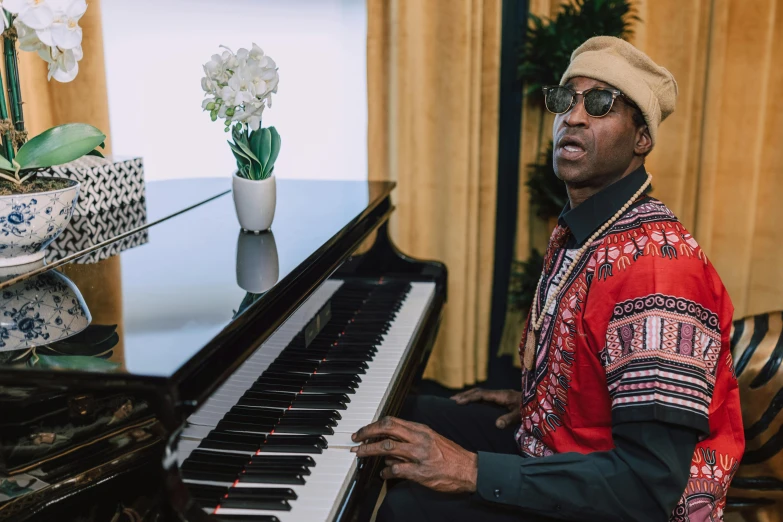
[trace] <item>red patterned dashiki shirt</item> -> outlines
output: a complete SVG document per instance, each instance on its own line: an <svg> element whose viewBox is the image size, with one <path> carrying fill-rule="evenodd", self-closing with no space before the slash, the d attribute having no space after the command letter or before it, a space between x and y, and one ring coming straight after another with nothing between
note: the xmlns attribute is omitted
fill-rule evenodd
<svg viewBox="0 0 783 522"><path fill-rule="evenodd" d="M522 454L534 458L558 453L607 451L613 448L612 423L654 420L691 427L703 433L693 456L689 481L670 521L721 521L728 486L745 448L737 382L734 375L729 340L733 308L723 284L695 240L662 202L642 195L629 210L587 249L543 321L533 371L522 370L522 424L516 436ZM538 313L579 250L565 248L569 228L558 225L552 234L545 257L545 274L535 304ZM522 357L526 340L524 336L519 348Z"/></svg>

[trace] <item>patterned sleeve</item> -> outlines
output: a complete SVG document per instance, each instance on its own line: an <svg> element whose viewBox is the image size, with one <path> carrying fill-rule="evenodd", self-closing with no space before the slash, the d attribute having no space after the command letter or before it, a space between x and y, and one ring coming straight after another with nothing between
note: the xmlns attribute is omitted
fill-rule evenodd
<svg viewBox="0 0 783 522"><path fill-rule="evenodd" d="M721 328L714 296L710 271L702 261L695 259L650 257L644 256L622 273L595 283L605 287L602 298L605 305L602 324L607 325L603 339L596 339L597 343L603 343L599 356L604 367L612 406L612 423L656 420L691 427L709 435L709 411L714 389L718 362L721 355Z"/></svg>

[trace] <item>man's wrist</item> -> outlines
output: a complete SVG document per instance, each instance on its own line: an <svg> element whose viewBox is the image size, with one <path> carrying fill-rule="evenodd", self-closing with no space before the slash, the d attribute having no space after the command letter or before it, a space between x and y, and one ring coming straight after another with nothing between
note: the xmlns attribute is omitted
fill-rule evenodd
<svg viewBox="0 0 783 522"><path fill-rule="evenodd" d="M478 454L470 452L469 455L469 464L467 468L467 478L466 476L467 490L468 492L472 493L476 492L477 487L478 475Z"/></svg>

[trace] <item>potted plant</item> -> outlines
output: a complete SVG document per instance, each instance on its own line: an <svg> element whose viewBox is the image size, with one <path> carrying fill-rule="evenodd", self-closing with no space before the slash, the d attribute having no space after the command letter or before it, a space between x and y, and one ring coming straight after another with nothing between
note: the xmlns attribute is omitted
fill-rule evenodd
<svg viewBox="0 0 783 522"><path fill-rule="evenodd" d="M49 64L47 78L68 83L78 74L78 63L83 55L81 47L82 31L77 23L87 8L85 0L3 0L0 9L5 69L5 90L0 77L0 90L8 93L0 96L0 135L2 139L0 150L0 266L10 266L38 261L44 257L46 248L60 233L71 218L80 187L78 181L46 176L49 168L70 162L88 154L101 155L95 148L104 145L105 135L93 126L75 123L54 127L28 140L23 115L17 56L17 49L36 53Z"/></svg>
<svg viewBox="0 0 783 522"><path fill-rule="evenodd" d="M205 96L201 107L209 113L212 121L223 118L226 132L230 132L232 140L227 141L237 162L237 168L232 178L233 195L237 216L242 229L256 233L268 230L273 222L276 202L276 186L274 174L274 165L279 153L281 141L280 136L274 127L261 128L263 110L271 105L272 94L277 92L279 78L275 62L254 42L251 49L241 48L235 53L224 45L222 54L215 54L203 67L205 74L201 81Z"/></svg>

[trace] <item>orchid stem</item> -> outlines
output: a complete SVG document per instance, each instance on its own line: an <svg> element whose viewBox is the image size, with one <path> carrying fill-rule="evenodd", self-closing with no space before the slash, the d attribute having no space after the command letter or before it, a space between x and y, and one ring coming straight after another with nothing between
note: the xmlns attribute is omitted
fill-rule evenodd
<svg viewBox="0 0 783 522"><path fill-rule="evenodd" d="M25 130L19 74L18 60L16 46L16 38L6 36L4 39L4 50L6 71L8 95L13 122L16 131L21 132Z"/></svg>

